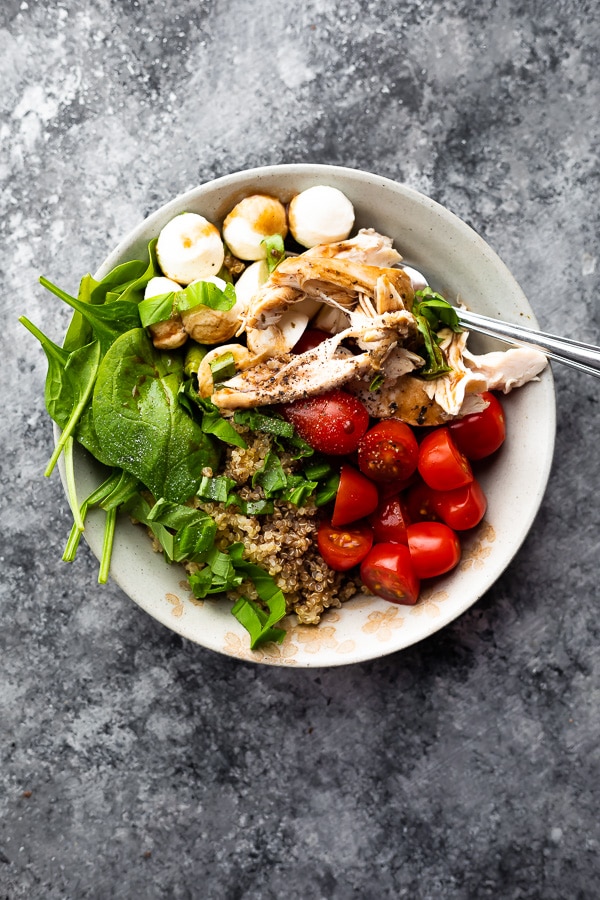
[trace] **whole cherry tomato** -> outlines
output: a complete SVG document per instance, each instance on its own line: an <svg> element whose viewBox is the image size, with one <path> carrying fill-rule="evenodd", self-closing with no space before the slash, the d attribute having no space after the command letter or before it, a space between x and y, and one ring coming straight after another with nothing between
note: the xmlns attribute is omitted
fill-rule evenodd
<svg viewBox="0 0 600 900"><path fill-rule="evenodd" d="M303 334L293 348L291 352L295 354L300 354L313 349L320 345L324 341L328 339L333 335L317 329L306 329Z"/></svg>
<svg viewBox="0 0 600 900"><path fill-rule="evenodd" d="M370 478L379 483L398 482L409 478L416 470L419 451L417 440L411 428L405 423L397 419L390 418L379 422L365 433L358 445L358 461L360 470Z"/></svg>
<svg viewBox="0 0 600 900"><path fill-rule="evenodd" d="M375 594L391 602L404 605L414 605L418 598L420 587L419 579L415 571L408 546L403 544L386 542L375 544L362 561L360 569L361 580L366 587Z"/></svg>
<svg viewBox="0 0 600 900"><path fill-rule="evenodd" d="M438 428L426 435L419 447L418 460L418 470L425 483L437 490L451 490L465 485L474 480L470 464L467 458L457 447L452 439L448 427L444 426Z"/></svg>
<svg viewBox="0 0 600 900"><path fill-rule="evenodd" d="M459 450L471 460L479 460L492 454L501 446L505 439L506 433L505 417L502 405L496 396L490 392L486 392L481 395L488 403L487 407L481 412L470 414L451 422L448 427L452 437Z"/></svg>
<svg viewBox="0 0 600 900"><path fill-rule="evenodd" d="M383 542L407 543L407 527L409 520L406 504L401 496L397 494L382 499L374 512L370 515L368 520L373 529L375 543Z"/></svg>
<svg viewBox="0 0 600 900"><path fill-rule="evenodd" d="M347 571L360 563L368 553L373 543L373 536L372 529L364 523L337 528L325 521L320 524L317 534L317 545L322 558L329 567L336 571Z"/></svg>
<svg viewBox="0 0 600 900"><path fill-rule="evenodd" d="M347 455L355 451L369 424L369 415L365 406L358 398L338 388L322 395L296 401L279 407L283 417L293 425L300 436L315 450L330 455Z"/></svg>
<svg viewBox="0 0 600 900"><path fill-rule="evenodd" d="M459 531L467 530L474 527L480 523L487 509L487 500L485 494L478 481L474 479L470 484L448 491L432 491L432 503L439 518L452 529Z"/></svg>
<svg viewBox="0 0 600 900"><path fill-rule="evenodd" d="M369 480L352 466L345 464L341 466L340 479L335 501L332 519L332 526L337 527L356 521L373 513L379 501L378 491L374 483Z"/></svg>
<svg viewBox="0 0 600 900"><path fill-rule="evenodd" d="M439 576L453 569L459 562L461 555L461 549L458 537L452 529L442 522L430 521L425 521L409 525L407 529L408 546L412 562L416 573L419 578L427 578Z"/></svg>

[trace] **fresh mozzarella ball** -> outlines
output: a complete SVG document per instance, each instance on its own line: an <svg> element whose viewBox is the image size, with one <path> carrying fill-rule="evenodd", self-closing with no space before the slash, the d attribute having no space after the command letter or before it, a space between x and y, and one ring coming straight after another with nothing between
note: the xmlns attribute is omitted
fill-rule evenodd
<svg viewBox="0 0 600 900"><path fill-rule="evenodd" d="M221 291L224 291L226 287L226 283L225 280L216 275L214 276L209 276L204 278L196 279L192 282L190 284L201 282L207 282L215 284Z"/></svg>
<svg viewBox="0 0 600 900"><path fill-rule="evenodd" d="M144 293L144 299L146 299L181 290L181 285L171 279L161 276L155 276L148 281Z"/></svg>
<svg viewBox="0 0 600 900"><path fill-rule="evenodd" d="M160 232L156 247L157 259L164 274L169 278L186 285L195 280L201 280L218 273L223 265L224 257L224 247L218 229L201 215L193 213L183 213L170 221Z"/></svg>
<svg viewBox="0 0 600 900"><path fill-rule="evenodd" d="M290 310L284 314L276 324L269 326L265 329L247 329L246 334L248 349L257 356L263 354L270 357L277 357L289 352L299 340L306 329L309 321L307 316L294 310Z"/></svg>
<svg viewBox="0 0 600 900"><path fill-rule="evenodd" d="M268 266L266 260L262 259L254 262L246 268L235 283L236 299L236 304L245 311L253 297L267 280L269 276Z"/></svg>
<svg viewBox="0 0 600 900"><path fill-rule="evenodd" d="M349 320L347 316L343 311L323 303L321 310L314 319L313 324L315 328L333 334L339 333L348 327Z"/></svg>
<svg viewBox="0 0 600 900"><path fill-rule="evenodd" d="M290 231L297 242L308 249L321 244L345 240L351 232L354 222L354 208L349 199L339 190L330 186L318 185L307 189L296 195L290 202L288 213Z"/></svg>
<svg viewBox="0 0 600 900"><path fill-rule="evenodd" d="M266 257L267 250L262 241L266 238L279 233L284 239L288 231L285 207L279 200L270 196L257 194L245 198L234 207L225 219L223 226L223 238L233 255L243 260L259 260Z"/></svg>

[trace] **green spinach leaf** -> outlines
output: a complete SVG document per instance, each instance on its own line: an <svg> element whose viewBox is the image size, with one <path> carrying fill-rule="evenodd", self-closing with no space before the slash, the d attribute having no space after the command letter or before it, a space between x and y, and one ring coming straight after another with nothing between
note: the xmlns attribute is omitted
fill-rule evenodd
<svg viewBox="0 0 600 900"><path fill-rule="evenodd" d="M100 343L96 341L69 352L58 346L25 317L20 317L19 321L38 339L48 360L48 369L45 387L45 401L47 410L52 419L58 424L62 431L46 470L46 476L51 473L68 440L75 431L81 416L90 398L100 364Z"/></svg>
<svg viewBox="0 0 600 900"><path fill-rule="evenodd" d="M163 497L174 502L183 502L197 492L205 466L217 470L219 454L215 445L177 400L183 377L182 356L156 351L142 327L125 333L114 341L101 363L94 390L92 404L94 427L103 455L111 465L120 467L134 475L158 498Z"/></svg>

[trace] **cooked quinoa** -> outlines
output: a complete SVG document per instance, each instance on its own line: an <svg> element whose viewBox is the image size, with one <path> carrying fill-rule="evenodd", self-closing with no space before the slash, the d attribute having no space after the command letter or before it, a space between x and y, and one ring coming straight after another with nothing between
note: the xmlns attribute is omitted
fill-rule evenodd
<svg viewBox="0 0 600 900"><path fill-rule="evenodd" d="M274 579L286 598L287 612L296 614L302 624L318 624L323 611L331 607L337 607L357 593L361 586L345 573L336 572L325 563L317 549L316 536L320 513L311 499L301 509L286 501L275 500L273 514L256 516L244 514L234 506L196 499L194 505L210 515L217 524L216 547L225 551L232 543L241 542L244 546L244 556L250 561L264 568ZM218 473L205 473L224 475L234 479L238 486L237 491L245 500L258 500L264 497L261 487L252 488L252 476L263 463L271 447L271 438L265 434L255 433L236 425L248 445L246 449L228 446ZM255 588L250 582L246 582L236 590L227 594L232 600L242 595L258 601ZM289 473L295 468L295 461L284 453L280 456L284 470Z"/></svg>

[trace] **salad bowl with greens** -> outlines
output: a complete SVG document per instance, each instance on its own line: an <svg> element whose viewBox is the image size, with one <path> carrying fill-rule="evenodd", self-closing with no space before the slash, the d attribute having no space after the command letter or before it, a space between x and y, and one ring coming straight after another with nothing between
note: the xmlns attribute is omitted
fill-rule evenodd
<svg viewBox="0 0 600 900"><path fill-rule="evenodd" d="M337 487L326 468L306 461L312 453L287 420L265 408L241 409L226 417L198 388L198 374L207 352L177 345L178 336L169 334L160 350L153 329L177 303L178 320L201 307L222 320L236 301L231 283L191 282L183 289L148 295L148 284L164 277L156 242L164 227L182 213L198 214L220 230L232 208L254 193L276 197L283 204L312 187L324 184L341 191L353 206L356 228L369 228L390 236L406 261L426 274L434 290L483 314L537 326L529 304L505 265L472 229L434 201L402 185L363 171L298 163L239 172L202 185L165 205L128 234L93 275L84 275L75 297L42 276L41 284L74 311L66 336L45 336L24 316L21 321L40 343L49 362L44 401L55 424L55 448L45 474L59 470L73 514L73 529L65 538L64 561L73 562L82 536L99 559L99 583L112 578L134 602L164 625L201 646L245 660L278 665L335 666L375 658L420 641L464 612L491 586L517 553L536 515L548 478L554 443L554 396L551 372L506 398L507 440L480 476L489 504L484 522L464 536L460 565L425 585L415 606L401 606L356 589L352 598L325 611L318 625L287 612L284 594L266 570L249 559L242 540L223 545L206 504L228 505L245 516L272 510L273 499L300 505L311 495L325 504ZM278 453L263 457L255 481L264 488L260 499L237 491L232 479L214 476L224 453L242 445L247 432L266 434ZM215 383L231 377L233 360L224 352L212 362L210 371ZM232 602L223 595L243 583L251 583L253 596ZM478 338L474 346L483 351L497 349L492 339ZM280 460L303 461L285 470ZM276 256L282 252L275 242L268 250Z"/></svg>

